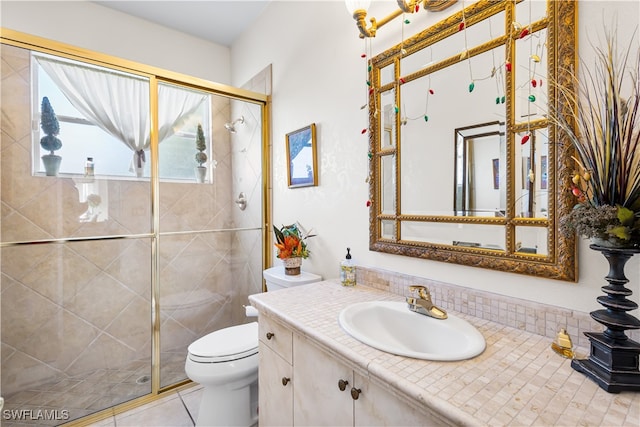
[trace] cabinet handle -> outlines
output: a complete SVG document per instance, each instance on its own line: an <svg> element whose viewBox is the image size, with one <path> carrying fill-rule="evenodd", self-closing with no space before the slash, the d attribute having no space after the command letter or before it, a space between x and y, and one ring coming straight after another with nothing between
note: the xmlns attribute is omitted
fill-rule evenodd
<svg viewBox="0 0 640 427"><path fill-rule="evenodd" d="M341 379L338 382L338 387L340 391L344 391L349 383L348 381Z"/></svg>
<svg viewBox="0 0 640 427"><path fill-rule="evenodd" d="M358 400L359 396L361 392L361 389L356 389L354 386L351 390L351 396L353 400Z"/></svg>
<svg viewBox="0 0 640 427"><path fill-rule="evenodd" d="M267 332L266 335L267 340L270 340L275 336L274 333L270 332Z"/></svg>
<svg viewBox="0 0 640 427"><path fill-rule="evenodd" d="M284 377L282 379L282 385L285 386L290 382L290 378Z"/></svg>

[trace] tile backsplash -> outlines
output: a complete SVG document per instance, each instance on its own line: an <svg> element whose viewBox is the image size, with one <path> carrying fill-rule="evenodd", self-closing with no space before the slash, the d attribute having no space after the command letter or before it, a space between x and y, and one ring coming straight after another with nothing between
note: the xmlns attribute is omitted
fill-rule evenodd
<svg viewBox="0 0 640 427"><path fill-rule="evenodd" d="M590 342L583 332L603 332L604 326L598 323L587 313L506 296L498 294L395 272L372 268L357 266L357 283L383 290L402 296L410 296L409 285L422 285L428 288L435 304L447 310L451 310L547 337L554 340L560 328L565 328L571 337L574 346L579 347L588 353ZM637 342L640 341L640 330L625 331L627 336Z"/></svg>

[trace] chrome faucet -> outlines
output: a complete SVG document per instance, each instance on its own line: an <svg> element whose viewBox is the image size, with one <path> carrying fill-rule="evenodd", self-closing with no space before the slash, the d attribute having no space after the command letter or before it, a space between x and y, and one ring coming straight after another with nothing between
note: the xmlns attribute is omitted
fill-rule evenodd
<svg viewBox="0 0 640 427"><path fill-rule="evenodd" d="M406 297L406 301L410 310L420 314L432 317L438 319L446 319L447 315L446 311L434 305L431 299L430 292L426 287L418 285L413 285L408 288L413 292L417 291L418 295L418 298L414 297Z"/></svg>

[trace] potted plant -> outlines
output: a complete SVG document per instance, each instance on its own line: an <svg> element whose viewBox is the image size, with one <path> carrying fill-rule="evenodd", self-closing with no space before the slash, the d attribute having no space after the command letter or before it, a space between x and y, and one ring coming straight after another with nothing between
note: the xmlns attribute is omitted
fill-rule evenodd
<svg viewBox="0 0 640 427"><path fill-rule="evenodd" d="M640 50L634 63L630 58L631 44L620 56L617 51L615 38L609 33L605 50L596 48L595 64L590 67L581 62L582 79L573 78L578 89L576 93L560 85L556 85L562 99L570 105L575 105L575 109L568 117L557 113L557 109L550 108L550 119L568 136L576 151L574 174L567 186L576 198L577 202L570 214L560 219L561 229L564 233L576 233L591 240L596 245L614 247L640 247L640 80Z"/></svg>
<svg viewBox="0 0 640 427"><path fill-rule="evenodd" d="M196 141L196 147L198 151L195 156L195 159L198 164L195 170L196 176L196 181L199 183L204 183L205 181L207 170L206 166L202 166L207 160L207 156L204 151L206 148L205 138L203 130L201 124L198 124L197 130Z"/></svg>
<svg viewBox="0 0 640 427"><path fill-rule="evenodd" d="M305 241L306 239L315 236L306 231L297 223L287 226L283 226L279 229L273 226L276 239L275 245L278 250L277 257L282 260L285 267L285 275L296 275L300 274L300 268L302 260L309 257L310 252Z"/></svg>
<svg viewBox="0 0 640 427"><path fill-rule="evenodd" d="M58 120L48 98L45 96L42 101L41 108L41 128L45 135L40 139L40 144L43 149L49 152L41 157L45 168L45 172L47 176L57 176L62 158L53 153L62 147L62 142L57 136L60 130Z"/></svg>
<svg viewBox="0 0 640 427"><path fill-rule="evenodd" d="M624 286L628 281L624 272L625 263L635 254L640 253L640 115L640 48L634 62L629 60L632 44L619 56L615 37L608 33L606 49L596 49L596 63L590 67L582 62L582 77L579 83L576 79L577 94L562 85L556 85L560 95L569 106L575 106L575 110L566 116L557 112L557 108L550 108L550 118L568 137L576 151L574 175L568 179L567 186L577 199L577 204L567 216L560 219L561 230L592 239L591 249L601 252L609 264L609 270L605 278L609 284L600 289L607 295L598 297L597 302L605 308L593 311L589 315L605 327L604 332L585 332L590 342L591 352L587 359L572 359L571 367L592 379L607 392L640 391L640 378L637 361L640 354L640 344L628 338L624 331L638 328L640 321L628 313L638 305L625 297L633 293Z"/></svg>

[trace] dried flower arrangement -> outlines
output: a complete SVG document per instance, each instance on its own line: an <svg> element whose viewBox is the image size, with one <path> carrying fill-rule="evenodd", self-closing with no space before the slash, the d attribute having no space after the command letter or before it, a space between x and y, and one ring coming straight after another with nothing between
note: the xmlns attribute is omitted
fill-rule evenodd
<svg viewBox="0 0 640 427"><path fill-rule="evenodd" d="M635 65L631 65L632 41L624 52L619 55L615 36L607 33L605 49L596 48L596 63L590 67L581 61L582 80L573 77L578 89L577 93L557 84L560 100L576 106L576 110L566 118L551 107L549 117L569 138L576 150L576 169L569 185L578 202L570 214L560 219L561 229L564 233L577 233L583 237L600 239L599 244L618 246L640 246L640 114L640 48L635 59ZM632 88L627 97L623 96L623 88Z"/></svg>

